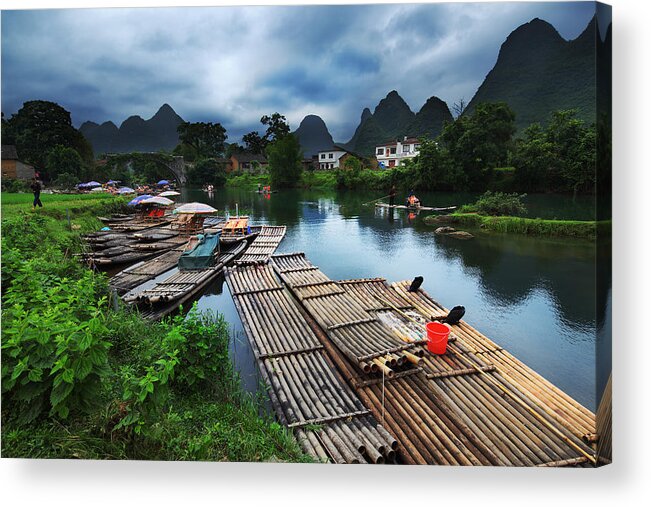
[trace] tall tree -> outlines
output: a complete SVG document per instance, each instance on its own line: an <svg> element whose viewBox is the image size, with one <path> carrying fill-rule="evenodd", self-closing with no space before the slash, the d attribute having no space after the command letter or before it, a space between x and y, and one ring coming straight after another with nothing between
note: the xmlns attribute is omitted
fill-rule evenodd
<svg viewBox="0 0 651 507"><path fill-rule="evenodd" d="M290 131L290 127L286 120L285 116L275 111L271 116L267 115L262 116L260 122L267 127L264 135L262 137L257 131L253 131L243 136L243 141L246 146L246 151L256 154L263 154L270 143L272 143L288 135Z"/></svg>
<svg viewBox="0 0 651 507"><path fill-rule="evenodd" d="M263 154L268 143L258 132L253 131L243 136L242 140L245 143L246 149L249 153L258 154Z"/></svg>
<svg viewBox="0 0 651 507"><path fill-rule="evenodd" d="M243 153L246 149L237 143L231 143L226 146L225 153L225 157L229 159L233 154Z"/></svg>
<svg viewBox="0 0 651 507"><path fill-rule="evenodd" d="M484 189L490 179L494 168L505 165L508 159L508 155L515 129L515 116L506 103L479 103L471 116L463 115L452 123L446 125L439 139L443 146L449 153L452 163L457 165L457 169L464 172L468 188L479 189Z"/></svg>
<svg viewBox="0 0 651 507"><path fill-rule="evenodd" d="M267 142L273 142L284 137L290 133L290 127L284 115L276 112L270 116L266 115L261 118L261 123L267 126L267 129L264 138Z"/></svg>
<svg viewBox="0 0 651 507"><path fill-rule="evenodd" d="M219 123L201 122L193 123L185 122L178 125L177 130L180 142L189 146L195 150L197 158L203 158L220 157L224 154L225 142L227 136L225 128Z"/></svg>
<svg viewBox="0 0 651 507"><path fill-rule="evenodd" d="M79 181L83 175L83 162L77 151L68 147L57 145L48 154L46 162L46 169L49 176L52 180L56 179L62 174L68 174Z"/></svg>
<svg viewBox="0 0 651 507"><path fill-rule="evenodd" d="M13 137L18 152L23 159L39 168L44 168L50 151L58 145L74 149L86 164L91 164L93 160L92 148L82 134L72 126L70 113L59 105L53 102L38 100L25 102L19 111L11 117L7 124L9 132L9 137Z"/></svg>
<svg viewBox="0 0 651 507"><path fill-rule="evenodd" d="M558 183L558 179L554 177L553 172L556 162L553 143L548 140L547 132L537 122L525 129L523 137L518 140L513 158L513 164L516 168L515 179L518 190L537 191L552 190Z"/></svg>
<svg viewBox="0 0 651 507"><path fill-rule="evenodd" d="M219 187L223 186L226 180L225 164L212 158L207 159L200 159L188 172L188 178L190 183L197 185L212 184Z"/></svg>
<svg viewBox="0 0 651 507"><path fill-rule="evenodd" d="M299 181L302 171L301 161L303 157L299 141L293 134L288 134L283 137L268 145L266 152L269 163L269 171L271 182L274 187L289 187L293 186Z"/></svg>

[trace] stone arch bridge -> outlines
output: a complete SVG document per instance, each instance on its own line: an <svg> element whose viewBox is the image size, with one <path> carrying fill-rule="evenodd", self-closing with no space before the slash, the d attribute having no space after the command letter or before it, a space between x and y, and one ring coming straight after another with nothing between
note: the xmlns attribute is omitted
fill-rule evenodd
<svg viewBox="0 0 651 507"><path fill-rule="evenodd" d="M183 156L177 156L153 152L133 152L135 153L113 154L107 154L107 164L124 165L131 164L136 161L150 161L166 167L172 174L180 186L187 184L187 176L185 166L185 162Z"/></svg>

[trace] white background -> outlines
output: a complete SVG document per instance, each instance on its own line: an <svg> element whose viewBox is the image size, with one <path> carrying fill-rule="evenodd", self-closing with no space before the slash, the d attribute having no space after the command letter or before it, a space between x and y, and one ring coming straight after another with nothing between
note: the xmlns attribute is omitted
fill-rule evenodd
<svg viewBox="0 0 651 507"><path fill-rule="evenodd" d="M649 460L649 382L651 358L649 319L649 219L651 152L649 59L651 51L651 22L649 2L640 0L611 0L613 7L614 201L614 277L614 464L597 470L412 467L370 467L276 464L125 462L18 460L0 460L0 496L5 505L92 505L118 507L125 505L257 504L265 506L358 504L363 505L413 505L418 501L433 505L563 506L648 504L651 499ZM109 6L176 6L178 1L109 2L98 0L56 2L0 0L1 8L27 8ZM217 5L231 2L193 0L189 5ZM307 2L284 1L284 5ZM251 4L274 4L260 1ZM327 0L332 4L345 2Z"/></svg>

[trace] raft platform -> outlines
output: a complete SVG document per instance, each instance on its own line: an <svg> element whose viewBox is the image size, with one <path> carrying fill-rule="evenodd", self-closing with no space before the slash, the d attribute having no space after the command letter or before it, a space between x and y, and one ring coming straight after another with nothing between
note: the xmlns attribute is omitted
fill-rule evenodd
<svg viewBox="0 0 651 507"><path fill-rule="evenodd" d="M195 297L222 273L225 266L231 263L244 252L247 246L245 242L232 244L222 249L215 260L215 265L205 269L189 270L181 270L172 269L169 276L150 287L141 290L137 287L124 295L122 299L127 303L139 308L141 316L149 320L158 320L168 315Z"/></svg>
<svg viewBox="0 0 651 507"><path fill-rule="evenodd" d="M285 235L286 231L286 226L268 226L266 225L261 227L261 230L241 258L235 261L237 265L266 263L278 247Z"/></svg>
<svg viewBox="0 0 651 507"><path fill-rule="evenodd" d="M282 285L269 266L234 266L226 270L226 279L254 353L261 375L267 384L270 400L281 423L292 430L304 451L319 461L339 463L375 463L394 462L398 442L375 418L337 372L319 340L302 315L299 305Z"/></svg>
<svg viewBox="0 0 651 507"><path fill-rule="evenodd" d="M446 310L421 289L413 293L406 292L410 282L388 283L383 278L332 281L302 253L273 255L269 266L238 266L227 270L227 281L265 382L269 385L271 402L281 422L292 429L306 452L319 459L341 462L375 462L363 453L364 461L354 452L355 442L349 433L339 443L330 432L330 423L311 431L294 426L339 416L357 420L363 407L373 416L369 423L397 440L396 459L399 463L457 465L542 466L594 466L596 452L581 437L595 433L595 415L465 322L453 326L446 354L433 356L424 346L423 325L434 316L448 315ZM332 397L345 391L349 405ZM308 357L319 356L318 365L306 362ZM323 384L324 375L339 383ZM383 453L380 462L392 460ZM350 427L353 436L361 437Z"/></svg>

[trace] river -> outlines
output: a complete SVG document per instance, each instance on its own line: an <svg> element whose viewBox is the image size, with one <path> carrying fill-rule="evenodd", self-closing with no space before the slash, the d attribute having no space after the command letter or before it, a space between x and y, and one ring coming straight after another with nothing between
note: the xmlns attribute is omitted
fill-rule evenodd
<svg viewBox="0 0 651 507"><path fill-rule="evenodd" d="M424 276L423 288L436 300L447 308L462 304L466 309L465 320L590 409L596 410L595 387L604 381L596 378L596 328L603 320L609 296L596 304L596 251L594 241L538 238L471 230L475 239L463 240L437 235L421 221L429 212L413 215L396 209L389 212L364 203L376 198L377 194L323 190L288 190L265 196L241 189L219 189L210 195L200 190L183 188L180 200L205 202L217 208L221 214L226 210L249 214L252 222L287 226L287 233L277 252L305 252L308 258L333 280L382 276L390 282ZM220 277L198 301L200 309L222 312L233 330L232 355L246 388L254 392L259 384L254 359L224 280ZM570 196L538 195L525 198L529 216L543 218L592 219L595 200L585 197L573 200ZM472 202L476 196L469 194L418 193L424 205L440 207Z"/></svg>

